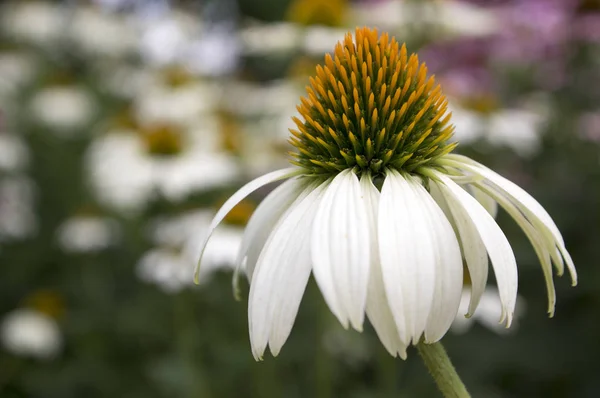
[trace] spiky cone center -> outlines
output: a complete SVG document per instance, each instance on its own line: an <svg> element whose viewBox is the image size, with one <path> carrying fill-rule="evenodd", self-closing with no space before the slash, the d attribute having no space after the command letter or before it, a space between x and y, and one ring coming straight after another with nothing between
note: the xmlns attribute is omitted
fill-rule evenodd
<svg viewBox="0 0 600 398"><path fill-rule="evenodd" d="M310 85L306 89L307 93L297 108L302 118L293 118L298 129L290 129L292 136L289 141L298 151L290 153L293 157L292 163L305 169L308 174L334 174L349 168L356 168L357 172L368 171L375 175L388 168L410 172L452 151L456 144L448 142L455 128L449 123L451 114L447 110L447 101L433 76L427 78L427 68L415 54L408 56L406 47L384 33L379 37L377 30L357 28L354 37L349 33L336 46L333 56L325 55L325 65L316 67L316 76L310 78Z"/></svg>

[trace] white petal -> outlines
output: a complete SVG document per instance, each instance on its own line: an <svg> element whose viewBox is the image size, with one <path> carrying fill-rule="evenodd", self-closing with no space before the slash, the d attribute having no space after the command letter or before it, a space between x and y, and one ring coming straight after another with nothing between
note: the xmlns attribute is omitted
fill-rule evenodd
<svg viewBox="0 0 600 398"><path fill-rule="evenodd" d="M198 264L196 266L194 276L195 283L198 283L198 277L203 253L210 238L214 230L227 214L240 202L246 197L257 189L267 184L283 179L288 178L298 173L298 168L286 168L269 173L262 176L251 181L238 190L235 194L228 199L219 210L212 221L209 227L204 241L201 247Z"/></svg>
<svg viewBox="0 0 600 398"><path fill-rule="evenodd" d="M433 246L429 249L435 254L435 287L431 309L428 315L425 331L425 340L429 343L437 341L445 335L454 320L459 307L463 282L463 270L461 253L456 235L448 219L427 191L418 183L414 183L413 188L420 202L425 205L430 228L433 233Z"/></svg>
<svg viewBox="0 0 600 398"><path fill-rule="evenodd" d="M445 175L437 171L431 170L441 182L439 186L452 210L454 217L458 224L460 218L470 218L477 229L491 259L496 277L503 309L500 322L506 321L506 326L510 326L514 312L517 292L518 278L516 262L511 246L500 228L486 210L471 196Z"/></svg>
<svg viewBox="0 0 600 398"><path fill-rule="evenodd" d="M571 276L573 285L577 285L577 273L570 255L564 245L564 241L560 232L551 217L541 205L530 195L524 190L509 180L501 176L490 169L466 157L458 155L447 155L450 160L460 164L460 167L475 174L483 177L498 190L509 197L514 203L526 216L535 227L545 232L542 235L546 241L554 241L560 253L564 259ZM550 253L558 267L562 264L561 260L554 258L556 254L553 250ZM562 269L558 268L559 275L562 274Z"/></svg>
<svg viewBox="0 0 600 398"><path fill-rule="evenodd" d="M435 256L432 250L434 242L428 219L427 209L416 194L411 182L407 181L402 175L393 170L388 170L381 192L378 219L378 234L381 263L385 289L393 316L401 339L404 344L417 343L424 330L432 303L435 284Z"/></svg>
<svg viewBox="0 0 600 398"><path fill-rule="evenodd" d="M380 193L374 185L371 180L370 174L366 173L361 177L360 184L365 201L369 223L371 264L366 307L366 312L380 340L389 353L394 357L399 354L402 358L406 359L406 345L401 342L398 336L398 332L388 303L388 299L385 290L379 256L377 230L378 210Z"/></svg>
<svg viewBox="0 0 600 398"><path fill-rule="evenodd" d="M325 183L318 186L312 184L305 190L309 194L300 196L280 219L268 239L260 255L250 287L248 316L251 346L255 359L261 359L268 343L273 354L277 355L290 333L311 271L310 246L310 234L315 212L323 194Z"/></svg>
<svg viewBox="0 0 600 398"><path fill-rule="evenodd" d="M370 262L370 245L367 213L358 178L352 170L345 170L337 175L328 187L315 217L311 246L315 278L330 308L345 327L347 318L356 330L362 330L366 301Z"/></svg>
<svg viewBox="0 0 600 398"><path fill-rule="evenodd" d="M264 199L257 208L250 219L245 229L242 242L241 247L236 260L236 274L238 274L243 262L247 257L246 266L246 272L247 276L250 281L259 255L273 228L281 216L298 197L302 191L306 184L306 179L296 178L292 178L279 186Z"/></svg>
<svg viewBox="0 0 600 398"><path fill-rule="evenodd" d="M498 203L492 198L487 194L480 189L475 185L468 185L468 189L470 192L477 200L488 212L493 218L496 218L497 214L498 207Z"/></svg>
<svg viewBox="0 0 600 398"><path fill-rule="evenodd" d="M462 252L469 272L469 276L471 280L471 286L470 299L466 316L468 317L473 315L485 290L488 276L488 271L489 265L487 251L483 242L472 220L468 217L461 216L455 218L448 204L437 183L433 182L430 185L430 191L433 197L440 206L448 218L453 224L460 239ZM461 209L455 210L461 214Z"/></svg>
<svg viewBox="0 0 600 398"><path fill-rule="evenodd" d="M494 197L522 229L528 238L532 245L541 264L545 279L548 295L548 313L553 317L556 299L556 295L553 280L552 267L549 249L555 250L554 244L549 248L541 235L512 202L501 194L494 191L490 188L489 192L490 196Z"/></svg>

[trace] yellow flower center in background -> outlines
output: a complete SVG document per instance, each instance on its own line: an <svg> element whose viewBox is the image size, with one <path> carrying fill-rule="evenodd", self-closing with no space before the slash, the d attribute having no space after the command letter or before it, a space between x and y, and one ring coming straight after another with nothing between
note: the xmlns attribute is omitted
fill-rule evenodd
<svg viewBox="0 0 600 398"><path fill-rule="evenodd" d="M237 204L226 216L224 219L224 222L231 225L245 226L256 209L256 205L251 201L246 199ZM224 201L218 204L222 205Z"/></svg>
<svg viewBox="0 0 600 398"><path fill-rule="evenodd" d="M170 87L174 88L183 86L189 84L195 80L194 76L185 68L181 66L170 66L172 67L165 68L162 72L162 78L165 84Z"/></svg>
<svg viewBox="0 0 600 398"><path fill-rule="evenodd" d="M462 104L465 108L473 110L477 112L485 115L489 115L493 113L499 109L500 105L499 100L494 96L490 94L486 95L481 95L481 96L465 98L462 102Z"/></svg>
<svg viewBox="0 0 600 398"><path fill-rule="evenodd" d="M24 302L25 306L36 310L55 319L58 319L62 317L65 311L65 304L61 295L57 292L50 290L38 290L25 298Z"/></svg>
<svg viewBox="0 0 600 398"><path fill-rule="evenodd" d="M287 12L287 20L305 25L340 26L344 19L348 1L346 0L295 0L290 5Z"/></svg>
<svg viewBox="0 0 600 398"><path fill-rule="evenodd" d="M311 77L306 97L302 98L298 109L303 120L293 117L298 129L290 129L292 136L289 141L299 151L292 153L292 163L304 168L309 174L334 174L350 167L379 173L385 168L410 171L451 151L457 144L447 142L452 135L454 128L449 122L451 114L447 110L447 101L433 77L427 77L427 66L419 63L417 55L407 55L406 47L384 33L379 37L377 31L366 28L358 28L355 35L347 34L344 40L336 45L333 57L327 53L324 66L316 66L316 77Z"/></svg>
<svg viewBox="0 0 600 398"><path fill-rule="evenodd" d="M143 137L148 152L153 155L166 156L179 154L183 148L182 132L174 126L165 124L155 124L141 129L141 133Z"/></svg>

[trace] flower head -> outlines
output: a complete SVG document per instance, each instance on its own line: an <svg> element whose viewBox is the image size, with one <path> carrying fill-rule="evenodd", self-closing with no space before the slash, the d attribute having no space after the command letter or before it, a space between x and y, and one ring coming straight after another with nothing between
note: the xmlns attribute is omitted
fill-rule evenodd
<svg viewBox="0 0 600 398"><path fill-rule="evenodd" d="M288 179L265 198L249 220L236 262L238 271L244 267L250 283L249 312L250 339L254 356L261 359L268 344L273 355L277 355L291 331L309 277L312 273L330 309L343 326L361 330L366 314L388 352L405 358L407 346L421 342L434 343L445 335L457 314L463 289L463 259L471 282L468 316L475 313L487 283L489 256L497 281L500 303L500 322L510 327L517 298L517 267L512 248L494 218L498 204L519 224L532 244L542 266L548 291L548 312L553 315L555 299L552 263L560 276L566 266L576 284L576 271L557 226L539 203L518 186L484 166L464 156L449 153L456 145L448 142L452 132L444 98L423 66L393 39L369 29L357 29L354 39L350 34L336 48L334 57L326 56L324 68L319 66L299 110L305 120L295 119L299 130L293 132L292 143L297 149L292 168L275 171L249 182L230 198L216 214L203 247L212 232L234 206L259 187L281 179Z"/></svg>
<svg viewBox="0 0 600 398"><path fill-rule="evenodd" d="M311 78L306 97L301 99L301 105L297 108L304 120L293 118L299 130L290 130L293 136L290 140L298 152L292 154L296 159L292 163L304 168L308 174L330 174L356 167L362 171L370 170L376 174L387 168L398 170L412 171L451 151L456 145L447 143L454 129L449 123L450 115L447 111L447 102L433 76L428 78L425 64L419 64L417 54L407 55L406 47L384 33L379 38L376 30L357 29L355 41L350 33L335 48L334 56L327 54L325 58L325 67L317 66L317 75Z"/></svg>

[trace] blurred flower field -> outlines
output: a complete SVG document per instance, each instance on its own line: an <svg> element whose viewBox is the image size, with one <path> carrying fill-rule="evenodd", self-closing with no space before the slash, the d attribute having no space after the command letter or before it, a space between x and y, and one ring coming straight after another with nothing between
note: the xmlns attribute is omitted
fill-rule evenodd
<svg viewBox="0 0 600 398"><path fill-rule="evenodd" d="M413 349L405 362L388 356L369 324L363 333L344 330L330 313L311 280L291 337L279 356L256 364L249 349L247 317L247 284L243 281L241 302L232 297L231 274L245 225L259 202L273 187L263 188L232 210L207 247L199 286L192 283L201 244L215 211L236 189L254 177L288 165L288 134L310 74L346 32L364 24L391 33L425 61L449 98L460 152L484 163L522 186L543 204L559 225L579 272L579 287L571 288L569 278L557 278L557 315L548 319L544 284L534 251L512 220L500 211L497 218L513 247L519 264L519 297L516 323L508 331L496 323L500 311L494 287L485 293L480 310L470 319L464 319L464 305L444 343L474 397L595 397L599 395L600 313L600 175L600 2L596 0L324 0L119 0L27 1L7 0L0 5L0 397L204 397L427 397L439 394Z"/></svg>

